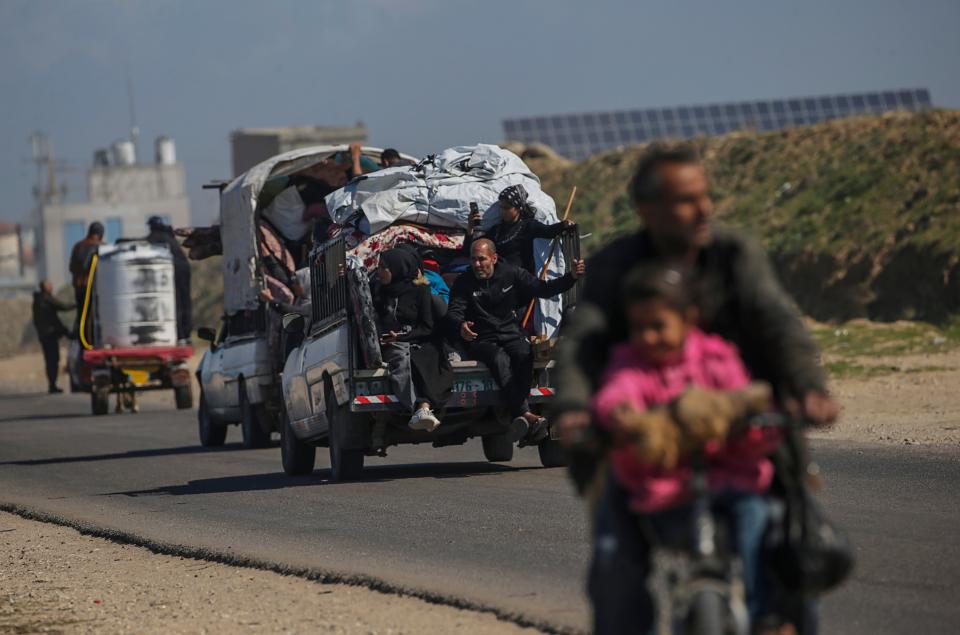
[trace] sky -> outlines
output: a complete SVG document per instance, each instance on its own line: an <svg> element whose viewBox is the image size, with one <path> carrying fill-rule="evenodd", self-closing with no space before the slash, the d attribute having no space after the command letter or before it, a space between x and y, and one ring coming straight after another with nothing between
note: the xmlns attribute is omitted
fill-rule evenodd
<svg viewBox="0 0 960 635"><path fill-rule="evenodd" d="M5 195L0 203L0 220L23 221L29 217L37 169L29 164L31 131L47 133L56 156L77 170L66 175L76 197L83 196L82 170L91 165L93 151L129 134L128 76L132 78L141 159L153 160L153 138L167 134L176 140L178 157L185 165L195 224L208 224L217 214L217 195L200 189L205 181L230 177L229 132L242 127L367 124L371 145L422 155L455 145L503 141L501 120L508 117L925 87L938 107L960 108L960 2L956 0L809 0L805 2L770 0L579 1L575 0L270 0L0 0L0 186Z"/></svg>

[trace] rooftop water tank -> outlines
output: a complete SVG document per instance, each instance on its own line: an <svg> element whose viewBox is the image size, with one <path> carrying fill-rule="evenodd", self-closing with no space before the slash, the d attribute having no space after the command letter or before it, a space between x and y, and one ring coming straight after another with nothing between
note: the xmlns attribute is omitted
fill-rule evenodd
<svg viewBox="0 0 960 635"><path fill-rule="evenodd" d="M176 152L174 142L172 138L165 136L161 136L156 139L155 144L156 163L163 165L172 165L176 163Z"/></svg>
<svg viewBox="0 0 960 635"><path fill-rule="evenodd" d="M136 164L136 157L135 146L133 142L129 140L120 140L113 143L111 147L113 158L113 164L119 166L127 166Z"/></svg>
<svg viewBox="0 0 960 635"><path fill-rule="evenodd" d="M96 347L109 347L173 346L177 341L176 306L172 255L166 246L151 244L141 240L100 247L95 281L96 301Z"/></svg>

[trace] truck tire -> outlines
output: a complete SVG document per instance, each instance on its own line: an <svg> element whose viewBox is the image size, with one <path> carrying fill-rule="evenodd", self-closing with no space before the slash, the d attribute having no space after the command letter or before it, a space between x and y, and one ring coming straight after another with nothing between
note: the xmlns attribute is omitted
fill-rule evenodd
<svg viewBox="0 0 960 635"><path fill-rule="evenodd" d="M326 387L325 397L326 413L329 425L329 449L331 472L331 481L338 482L358 479L362 473L364 461L364 454L362 449L354 449L343 447L347 436L347 427L350 422L350 414L347 408L337 404L332 384L328 383Z"/></svg>
<svg viewBox="0 0 960 635"><path fill-rule="evenodd" d="M485 435L482 438L482 445L485 458L490 462L508 462L512 460L514 451L514 439L512 433L508 431L504 433Z"/></svg>
<svg viewBox="0 0 960 635"><path fill-rule="evenodd" d="M192 386L189 384L181 386L174 387L174 392L176 407L178 409L189 409L193 407L193 399Z"/></svg>
<svg viewBox="0 0 960 635"><path fill-rule="evenodd" d="M294 433L285 409L280 415L281 422L281 455L283 471L288 476L306 475L312 473L314 469L316 456L316 446L299 440Z"/></svg>
<svg viewBox="0 0 960 635"><path fill-rule="evenodd" d="M109 411L109 389L101 388L92 388L90 393L91 395L91 407L93 415L99 416L102 415L106 415Z"/></svg>
<svg viewBox="0 0 960 635"><path fill-rule="evenodd" d="M239 402L241 417L242 441L243 448L248 449L255 449L267 447L270 441L270 437L269 433L264 432L260 423L259 412L249 401L247 395L244 381L242 379L239 384Z"/></svg>
<svg viewBox="0 0 960 635"><path fill-rule="evenodd" d="M200 442L203 447L218 447L223 445L225 441L227 433L227 426L214 421L208 409L203 391L201 390L198 411L198 429Z"/></svg>
<svg viewBox="0 0 960 635"><path fill-rule="evenodd" d="M538 443L538 452L542 466L546 468L565 467L568 463L568 458L565 450L557 440L548 437Z"/></svg>

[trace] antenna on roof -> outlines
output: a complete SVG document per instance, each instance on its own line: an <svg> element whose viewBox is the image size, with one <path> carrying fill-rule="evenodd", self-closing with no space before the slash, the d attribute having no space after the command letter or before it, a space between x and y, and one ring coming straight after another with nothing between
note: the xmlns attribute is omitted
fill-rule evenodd
<svg viewBox="0 0 960 635"><path fill-rule="evenodd" d="M134 147L134 162L136 162L136 158L138 154L139 127L137 126L132 76L129 69L129 64L127 64L126 74L129 112L131 128L130 129L130 139Z"/></svg>

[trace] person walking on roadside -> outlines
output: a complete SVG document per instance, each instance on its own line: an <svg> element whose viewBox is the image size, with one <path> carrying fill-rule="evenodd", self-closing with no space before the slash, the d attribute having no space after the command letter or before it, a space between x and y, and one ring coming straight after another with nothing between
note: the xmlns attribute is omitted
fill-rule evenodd
<svg viewBox="0 0 960 635"><path fill-rule="evenodd" d="M49 394L55 394L64 392L56 385L60 359L59 342L60 338L67 336L69 332L58 317L58 312L73 310L75 306L59 300L54 296L52 283L48 280L43 280L40 284L38 290L34 292L32 310L33 323L43 352Z"/></svg>
<svg viewBox="0 0 960 635"><path fill-rule="evenodd" d="M78 333L80 316L84 303L89 273L93 255L97 254L104 235L104 226L98 221L94 221L89 226L86 237L76 243L72 249L69 264L69 271L72 277L76 305L78 310L74 331Z"/></svg>
<svg viewBox="0 0 960 635"><path fill-rule="evenodd" d="M709 183L698 153L691 147L669 148L655 145L641 158L628 191L644 227L613 241L593 255L578 306L563 330L553 377L557 395L552 411L562 443L573 446L592 425L590 404L614 347L628 339L628 322L621 292L625 276L639 264L662 264L688 271L700 293L698 325L707 333L718 335L735 343L752 378L770 383L780 404L793 405L800 415L817 426L834 422L840 409L828 392L815 345L790 298L781 287L762 247L734 230L714 226ZM588 585L594 612L595 633L643 632L653 617L633 593L607 594L612 582L623 578L625 567L646 567L628 554L630 537L618 534L616 519L626 513L628 496L610 479L598 502L595 519L594 554ZM574 464L571 471L581 489L594 480L596 464ZM803 635L815 632L815 617L805 615L810 605L791 607L806 625Z"/></svg>
<svg viewBox="0 0 960 635"><path fill-rule="evenodd" d="M495 245L490 239L483 238L473 242L471 249L471 269L458 277L451 290L446 321L450 336L460 340L469 356L485 364L502 390L504 404L508 410L518 437L524 437L524 444L535 444L548 435L546 419L532 412L527 401L533 377L533 357L530 341L522 330L516 309L534 297L549 298L569 290L585 271L583 260L572 261L570 269L564 276L546 281L540 280L527 271L499 260Z"/></svg>

